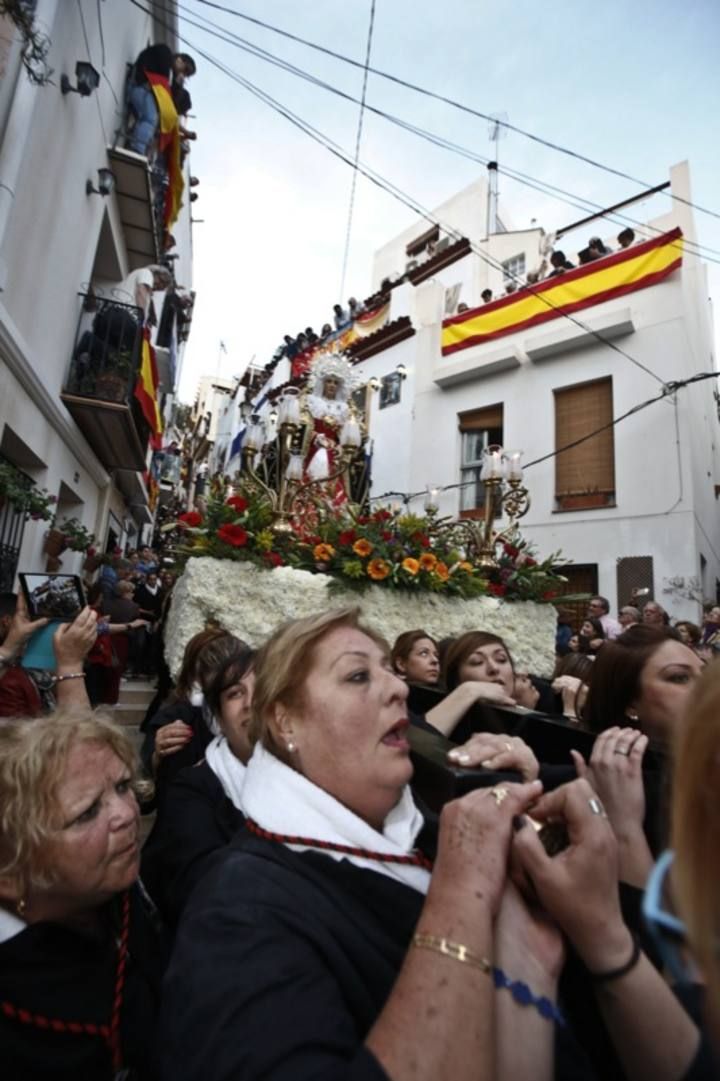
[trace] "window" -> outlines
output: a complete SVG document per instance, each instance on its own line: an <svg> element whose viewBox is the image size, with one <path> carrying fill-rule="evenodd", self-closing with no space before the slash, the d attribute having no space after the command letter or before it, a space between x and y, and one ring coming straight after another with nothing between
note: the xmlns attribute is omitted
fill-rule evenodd
<svg viewBox="0 0 720 1081"><path fill-rule="evenodd" d="M484 513L485 501L485 485L479 480L482 466L482 455L485 448L493 444L502 445L503 437L503 405L499 404L459 414L459 428L461 436L460 503L461 517L479 517Z"/></svg>
<svg viewBox="0 0 720 1081"><path fill-rule="evenodd" d="M558 454L555 460L555 483L556 511L583 510L615 505L614 443L613 428L607 428L591 438ZM557 449L581 439L611 422L613 414L612 395L612 379L607 379L581 384L555 391L555 444Z"/></svg>
<svg viewBox="0 0 720 1081"><path fill-rule="evenodd" d="M554 602L564 621L570 623L573 629L574 633L578 633L580 628L586 617L588 609L588 599L582 600L565 600L564 595L571 597L584 594L592 596L598 594L598 569L597 564L564 564L554 568L558 575L564 577L566 581L557 585L553 585L553 589L557 589L558 595Z"/></svg>
<svg viewBox="0 0 720 1081"><path fill-rule="evenodd" d="M503 277L503 281L516 280L525 276L525 254L520 254L502 262Z"/></svg>
<svg viewBox="0 0 720 1081"><path fill-rule="evenodd" d="M399 403L401 398L401 386L402 382L401 375L397 372L392 372L382 377L379 398L379 409L383 409L389 406L394 405Z"/></svg>
<svg viewBox="0 0 720 1081"><path fill-rule="evenodd" d="M617 582L617 598L618 608L628 605L639 606L654 598L654 587L653 556L648 556L618 557L616 570Z"/></svg>
<svg viewBox="0 0 720 1081"><path fill-rule="evenodd" d="M0 504L0 592L12 592L23 538L26 516L25 512L17 509L7 499L1 499ZM29 490L33 485L32 479L17 469L18 477Z"/></svg>

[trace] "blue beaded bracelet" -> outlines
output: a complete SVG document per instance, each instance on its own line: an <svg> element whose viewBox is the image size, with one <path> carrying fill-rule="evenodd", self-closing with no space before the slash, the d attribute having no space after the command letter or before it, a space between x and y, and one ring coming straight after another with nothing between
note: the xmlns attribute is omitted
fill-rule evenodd
<svg viewBox="0 0 720 1081"><path fill-rule="evenodd" d="M534 1006L541 1016L550 1021L555 1021L560 1027L566 1027L566 1021L561 1011L547 996L535 996L529 986L522 981L510 979L500 968L493 967L492 972L493 979L496 989L505 989L509 990L514 1000L521 1006Z"/></svg>

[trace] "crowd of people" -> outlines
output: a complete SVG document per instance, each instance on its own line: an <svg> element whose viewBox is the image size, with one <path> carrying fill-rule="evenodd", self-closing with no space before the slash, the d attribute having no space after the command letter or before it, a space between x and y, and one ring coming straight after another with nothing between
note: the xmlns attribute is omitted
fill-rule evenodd
<svg viewBox="0 0 720 1081"><path fill-rule="evenodd" d="M282 623L256 651L225 627L207 626L188 641L179 673L159 691L145 718L140 756L107 711L91 709L98 642L117 643L135 621L162 628L163 599L156 554L143 548L101 574L97 599L52 638L57 662L46 697L17 693L23 647L43 622L29 619L22 598L0 597L0 704L14 694L0 724L0 1045L8 1078L243 1078L423 1081L440 1077L515 1081L553 1078L700 1081L718 1076L720 1042L720 879L713 855L720 833L716 788L720 777L720 666L715 657L720 608L710 607L694 641L652 601L612 617L605 597L591 597L577 652L559 632L556 673L549 680L520 669L503 638L478 628L440 642L426 628L408 629L391 646L350 607ZM448 778L465 778L457 796L435 807L410 754L419 736L441 749ZM550 754L549 732L562 743L564 756ZM152 826L141 847L141 812Z"/></svg>

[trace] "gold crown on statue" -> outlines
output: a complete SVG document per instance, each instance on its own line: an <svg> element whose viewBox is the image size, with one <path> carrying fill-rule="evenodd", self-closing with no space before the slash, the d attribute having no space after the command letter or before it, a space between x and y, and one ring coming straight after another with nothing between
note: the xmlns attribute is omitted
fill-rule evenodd
<svg viewBox="0 0 720 1081"><path fill-rule="evenodd" d="M333 377L339 381L345 398L349 397L358 382L358 378L346 356L340 352L320 355L309 365L307 383L308 387L314 395L322 396L324 382L329 377Z"/></svg>

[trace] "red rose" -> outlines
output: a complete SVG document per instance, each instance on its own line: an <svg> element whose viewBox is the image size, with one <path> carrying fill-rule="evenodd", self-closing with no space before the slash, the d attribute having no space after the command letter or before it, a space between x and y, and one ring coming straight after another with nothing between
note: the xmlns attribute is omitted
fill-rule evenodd
<svg viewBox="0 0 720 1081"><path fill-rule="evenodd" d="M232 507L238 514L242 514L248 507L248 501L240 496L232 496L226 501L226 505Z"/></svg>
<svg viewBox="0 0 720 1081"><path fill-rule="evenodd" d="M550 600L558 596L557 590L548 590L542 594L541 599L544 600Z"/></svg>
<svg viewBox="0 0 720 1081"><path fill-rule="evenodd" d="M87 549L86 554L90 559L96 555L96 549L92 546Z"/></svg>
<svg viewBox="0 0 720 1081"><path fill-rule="evenodd" d="M393 536L392 532L388 531L382 531L381 536L383 541L387 542L391 540Z"/></svg>
<svg viewBox="0 0 720 1081"><path fill-rule="evenodd" d="M525 565L529 567L535 566L537 565L537 561L531 557L529 557L529 556L525 558Z"/></svg>
<svg viewBox="0 0 720 1081"><path fill-rule="evenodd" d="M357 537L354 529L350 529L342 532L338 535L338 543L341 545L352 545Z"/></svg>
<svg viewBox="0 0 720 1081"><path fill-rule="evenodd" d="M189 527L198 527L202 522L202 515L196 511L190 511L179 516L178 521Z"/></svg>
<svg viewBox="0 0 720 1081"><path fill-rule="evenodd" d="M246 545L248 539L248 535L246 531L242 526L234 524L225 524L217 532L218 538L229 545L236 547L241 547Z"/></svg>
<svg viewBox="0 0 720 1081"><path fill-rule="evenodd" d="M504 544L504 553L514 560L519 554L519 549L511 544Z"/></svg>
<svg viewBox="0 0 720 1081"><path fill-rule="evenodd" d="M503 584L495 583L490 583L488 586L488 592L495 596L501 597L505 595L507 587Z"/></svg>
<svg viewBox="0 0 720 1081"><path fill-rule="evenodd" d="M382 522L392 518L392 514L388 511L384 509L381 509L374 513L372 517L376 522Z"/></svg>
<svg viewBox="0 0 720 1081"><path fill-rule="evenodd" d="M271 566L276 567L283 565L283 560L281 556L277 553L273 552L264 552L264 558Z"/></svg>
<svg viewBox="0 0 720 1081"><path fill-rule="evenodd" d="M430 539L425 533L418 532L413 534L413 538L421 547L426 548L430 547L431 543Z"/></svg>

